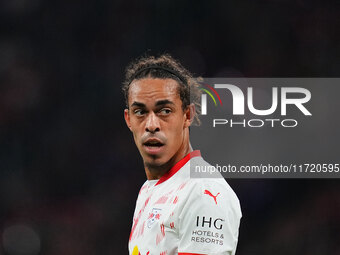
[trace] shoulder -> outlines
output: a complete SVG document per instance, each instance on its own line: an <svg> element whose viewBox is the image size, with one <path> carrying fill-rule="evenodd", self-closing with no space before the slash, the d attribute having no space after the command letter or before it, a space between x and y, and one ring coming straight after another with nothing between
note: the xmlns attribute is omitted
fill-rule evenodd
<svg viewBox="0 0 340 255"><path fill-rule="evenodd" d="M240 202L236 194L230 186L225 179L221 178L217 179L213 178L203 178L199 179L192 179L187 187L191 189L187 196L187 201L188 205L191 209L198 208L196 209L208 208L219 211L228 212L236 215L240 218L242 217Z"/></svg>
<svg viewBox="0 0 340 255"><path fill-rule="evenodd" d="M184 190L186 197L186 203L185 207L189 209L200 208L207 207L213 210L218 210L226 212L231 212L236 215L240 218L242 216L241 211L240 203L238 198L236 194L225 179L224 179L220 173L217 172L211 176L211 174L207 179L207 175L195 176L195 178L190 178ZM202 158L198 156L195 160L191 160L191 172L197 166L213 167Z"/></svg>
<svg viewBox="0 0 340 255"><path fill-rule="evenodd" d="M189 181L183 190L185 199L181 200L181 205L178 209L179 230L179 234L181 241L179 246L181 250L186 251L190 248L190 252L199 253L203 251L219 252L225 254L226 251L230 252L234 251L237 243L239 226L242 215L239 201L235 193L225 179L221 178L189 178ZM209 239L212 234L214 236L213 241ZM200 163L210 165L205 162L198 162ZM206 232L209 236L205 236Z"/></svg>

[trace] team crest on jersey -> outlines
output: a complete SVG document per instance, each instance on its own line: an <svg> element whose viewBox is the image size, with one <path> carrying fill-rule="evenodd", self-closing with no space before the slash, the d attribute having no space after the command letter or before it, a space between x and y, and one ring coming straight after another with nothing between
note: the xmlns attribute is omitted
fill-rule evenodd
<svg viewBox="0 0 340 255"><path fill-rule="evenodd" d="M151 212L150 211L149 216L147 222L147 227L150 228L154 222L158 221L160 219L161 213L160 215L161 209L157 208L153 208Z"/></svg>

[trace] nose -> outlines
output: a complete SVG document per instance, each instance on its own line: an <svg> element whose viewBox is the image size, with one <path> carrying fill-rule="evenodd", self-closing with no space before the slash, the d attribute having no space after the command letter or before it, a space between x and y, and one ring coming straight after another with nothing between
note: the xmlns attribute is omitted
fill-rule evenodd
<svg viewBox="0 0 340 255"><path fill-rule="evenodd" d="M150 112L148 115L146 122L146 126L145 128L147 132L154 133L160 131L160 123L158 118L155 114L154 112Z"/></svg>

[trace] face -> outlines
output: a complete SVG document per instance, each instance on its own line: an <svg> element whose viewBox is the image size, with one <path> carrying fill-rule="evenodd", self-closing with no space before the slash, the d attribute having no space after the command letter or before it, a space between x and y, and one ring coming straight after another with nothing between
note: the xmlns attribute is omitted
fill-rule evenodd
<svg viewBox="0 0 340 255"><path fill-rule="evenodd" d="M145 78L131 82L128 99L129 109L125 109L125 120L130 130L132 131L136 145L143 159L146 166L162 166L177 157L179 158L175 163L184 156L189 147L189 133L188 128L192 121L190 112L194 110L192 105L185 110L183 110L181 101L178 90L178 84L175 80L169 79Z"/></svg>

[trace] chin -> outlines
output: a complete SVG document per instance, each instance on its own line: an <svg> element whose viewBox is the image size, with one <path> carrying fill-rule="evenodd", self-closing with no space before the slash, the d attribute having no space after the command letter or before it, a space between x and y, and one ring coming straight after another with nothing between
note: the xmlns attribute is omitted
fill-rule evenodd
<svg viewBox="0 0 340 255"><path fill-rule="evenodd" d="M159 167L167 163L167 160L164 159L164 157L158 156L158 157L154 155L150 156L151 155L147 155L147 156L143 158L143 159L145 163L148 167Z"/></svg>

